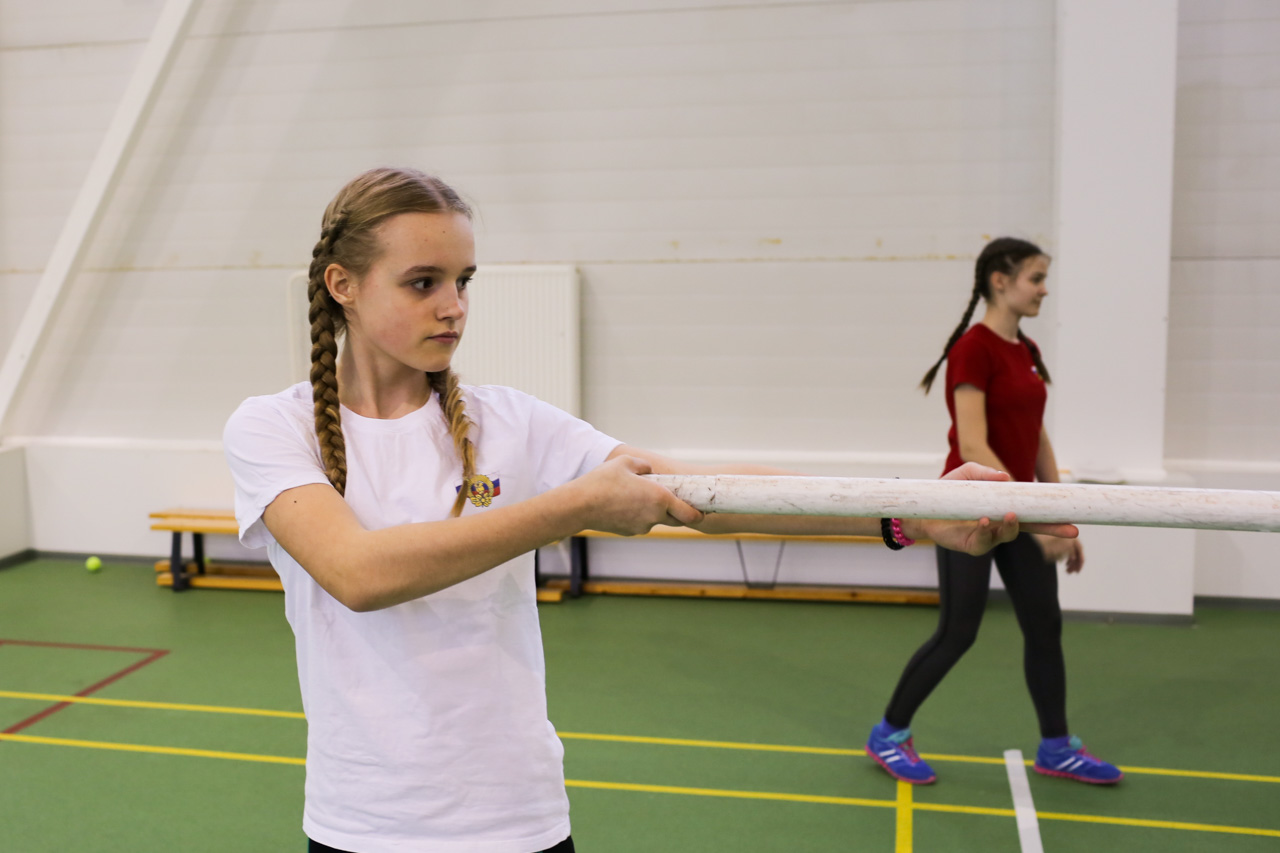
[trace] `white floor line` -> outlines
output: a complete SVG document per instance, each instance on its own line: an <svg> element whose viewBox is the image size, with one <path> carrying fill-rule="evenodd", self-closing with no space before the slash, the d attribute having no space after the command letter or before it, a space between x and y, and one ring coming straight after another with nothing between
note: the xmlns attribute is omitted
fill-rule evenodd
<svg viewBox="0 0 1280 853"><path fill-rule="evenodd" d="M1043 853L1043 847L1040 835L1037 816L1030 790L1026 767L1021 751L1014 749L1003 752L1008 776L1012 792L1017 825L1022 853Z"/></svg>

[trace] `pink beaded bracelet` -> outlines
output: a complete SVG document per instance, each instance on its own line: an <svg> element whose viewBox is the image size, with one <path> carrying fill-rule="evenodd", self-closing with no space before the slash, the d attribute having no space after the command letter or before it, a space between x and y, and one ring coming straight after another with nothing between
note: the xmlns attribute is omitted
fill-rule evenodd
<svg viewBox="0 0 1280 853"><path fill-rule="evenodd" d="M902 547L907 547L915 544L915 540L908 538L904 533L902 527L902 520L894 517L891 521L891 529L893 537Z"/></svg>

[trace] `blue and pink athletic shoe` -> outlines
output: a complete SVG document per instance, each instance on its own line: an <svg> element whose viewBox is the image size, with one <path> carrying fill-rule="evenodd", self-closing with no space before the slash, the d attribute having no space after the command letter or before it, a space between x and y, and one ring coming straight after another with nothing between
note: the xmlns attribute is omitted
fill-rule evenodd
<svg viewBox="0 0 1280 853"><path fill-rule="evenodd" d="M1067 778L1091 784L1116 784L1124 775L1116 766L1090 755L1084 748L1081 739L1072 735L1066 745L1054 750L1052 742L1043 742L1039 748L1033 770L1044 775Z"/></svg>
<svg viewBox="0 0 1280 853"><path fill-rule="evenodd" d="M936 781L936 775L930 766L920 758L914 749L910 729L894 730L882 722L873 728L865 748L866 754L874 760L893 777L899 780L913 784L929 784Z"/></svg>

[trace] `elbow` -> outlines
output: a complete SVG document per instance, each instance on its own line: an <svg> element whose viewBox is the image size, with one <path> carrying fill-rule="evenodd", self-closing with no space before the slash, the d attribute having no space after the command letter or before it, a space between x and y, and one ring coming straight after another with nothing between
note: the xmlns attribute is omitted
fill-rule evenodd
<svg viewBox="0 0 1280 853"><path fill-rule="evenodd" d="M341 582L326 590L339 602L354 613L367 613L385 609L408 600L405 596L399 595L397 590L382 587L369 574L356 570Z"/></svg>
<svg viewBox="0 0 1280 853"><path fill-rule="evenodd" d="M348 609L356 613L367 613L383 609L388 605L380 603L377 597L360 590L356 590L339 595L333 595L337 600Z"/></svg>
<svg viewBox="0 0 1280 853"><path fill-rule="evenodd" d="M354 579L331 574L322 576L312 571L312 576L328 595L352 612L363 613L380 609L376 592L366 583L361 583Z"/></svg>
<svg viewBox="0 0 1280 853"><path fill-rule="evenodd" d="M357 556L358 550L354 553L335 552L321 565L304 567L316 582L336 601L353 612L362 613L371 612L388 607L397 602L389 600L388 591L381 588L376 571Z"/></svg>

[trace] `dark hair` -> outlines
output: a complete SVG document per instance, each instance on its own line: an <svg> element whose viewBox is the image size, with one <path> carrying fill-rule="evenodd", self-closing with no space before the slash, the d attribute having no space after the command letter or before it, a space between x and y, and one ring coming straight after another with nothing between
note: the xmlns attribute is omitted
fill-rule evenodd
<svg viewBox="0 0 1280 853"><path fill-rule="evenodd" d="M974 285L970 300L962 318L950 337L940 357L926 373L920 384L924 391L928 393L940 367L951 349L968 328L979 298L989 301L991 297L990 282L993 273L999 272L1016 277L1023 263L1030 258L1046 255L1039 247L1028 241L1010 237L1000 237L986 245L976 260ZM1047 369L1043 363L1038 347L1030 343L1020 329L1018 335L1019 339L1028 345L1039 376L1047 383L1051 381Z"/></svg>
<svg viewBox="0 0 1280 853"><path fill-rule="evenodd" d="M310 376L313 388L315 426L327 479L341 495L345 493L346 475L345 442L341 427L337 373L337 340L347 328L342 307L333 300L325 283L325 270L332 264L339 264L358 276L365 274L381 252L376 229L389 218L405 212L443 213L450 212L472 217L470 208L452 188L437 178L412 169L378 168L361 174L344 186L330 203L323 216L320 239L313 249L309 284L312 360ZM458 516L467 498L475 470L475 448L469 437L470 422L457 375L449 369L427 374L430 386L437 394L462 464L463 484L450 514Z"/></svg>

